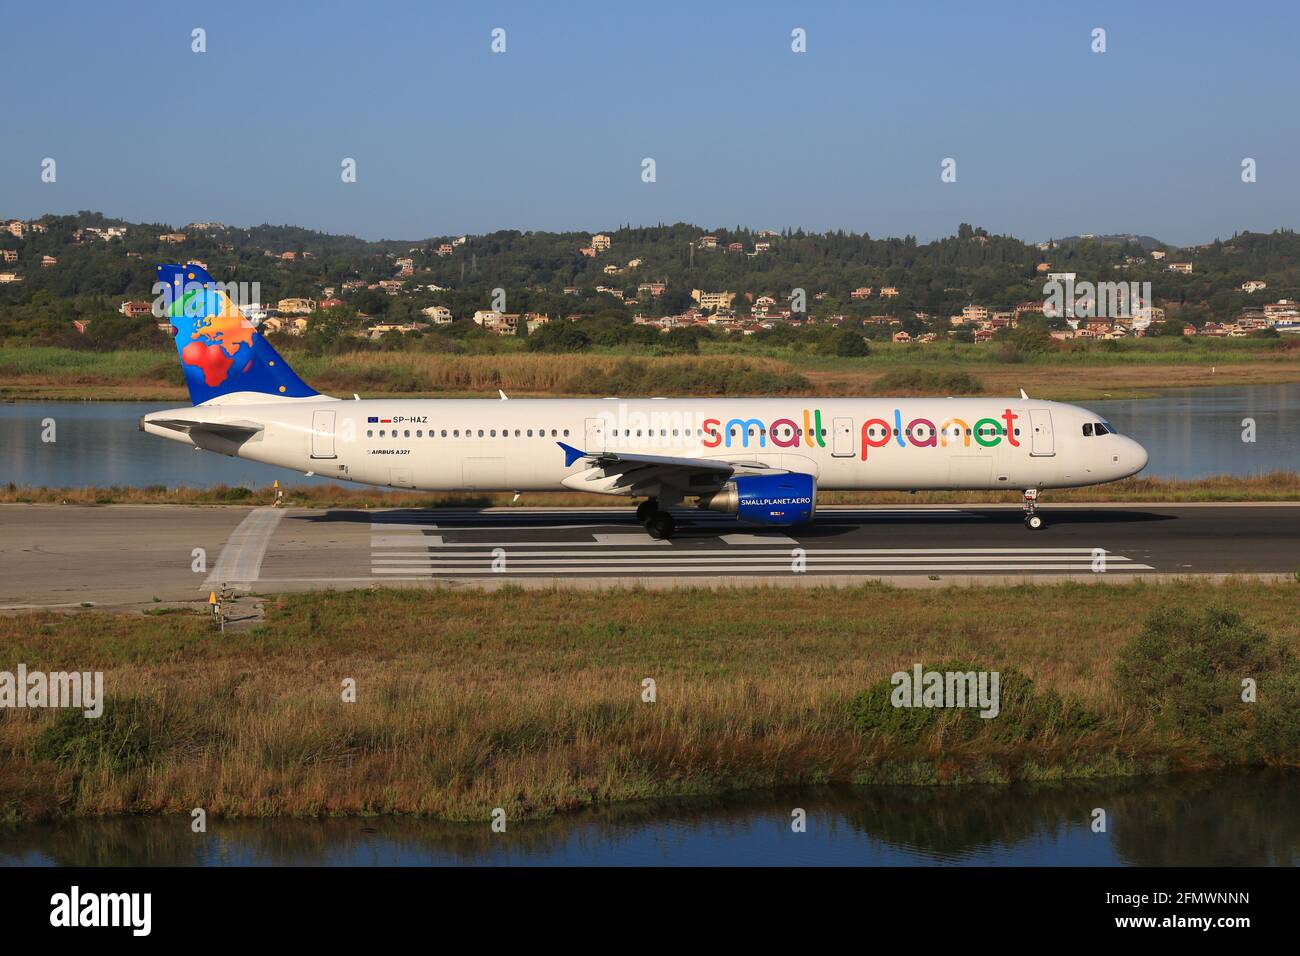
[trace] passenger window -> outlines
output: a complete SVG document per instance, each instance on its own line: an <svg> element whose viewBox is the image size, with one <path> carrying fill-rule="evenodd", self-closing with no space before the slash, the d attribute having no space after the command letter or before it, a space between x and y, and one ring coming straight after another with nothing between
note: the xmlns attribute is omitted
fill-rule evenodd
<svg viewBox="0 0 1300 956"><path fill-rule="evenodd" d="M477 433L480 438L484 437L484 431L483 429L479 429Z"/></svg>
<svg viewBox="0 0 1300 956"><path fill-rule="evenodd" d="M366 434L368 438L372 438L374 437L373 432L373 430L368 429Z"/></svg>
<svg viewBox="0 0 1300 956"><path fill-rule="evenodd" d="M568 429L564 429L566 430L563 430L563 437L569 437L569 433L570 434Z"/></svg>

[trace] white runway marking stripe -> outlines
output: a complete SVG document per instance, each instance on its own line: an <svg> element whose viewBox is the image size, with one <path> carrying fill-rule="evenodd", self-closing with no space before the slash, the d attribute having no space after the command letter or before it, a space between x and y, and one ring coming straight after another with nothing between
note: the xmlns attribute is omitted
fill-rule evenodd
<svg viewBox="0 0 1300 956"><path fill-rule="evenodd" d="M1085 548L1047 548L1035 549L1013 548L936 549L932 548L892 549L816 548L792 542L810 555L828 555L851 556L859 555L902 556L908 555L985 556L1005 555L1032 558L1040 556L1058 556L1064 558L1073 555L1093 557L1099 549ZM550 555L566 554L592 557L591 553L562 550L577 547L597 547L601 542L568 541L482 542L469 541L447 542L437 535L410 539L409 547L423 551L431 547L467 549L465 553L482 553L487 557L494 548L511 548L556 549L544 553ZM672 548L671 556L660 551L644 552L623 548L609 551L608 556L643 554L674 560L680 556L701 555L736 555L769 553L774 556L789 556L791 548L774 549L768 552L736 546L725 549ZM639 545L664 544L669 542L656 542L646 536L640 536ZM1128 560L1122 556L1103 550L1102 554L1109 560ZM446 550L436 552L435 557L453 553ZM396 547L407 547L408 542L403 540ZM540 555L539 550L525 553Z"/></svg>
<svg viewBox="0 0 1300 956"><path fill-rule="evenodd" d="M285 514L283 510L268 506L253 509L235 529L223 548L216 563L202 585L203 589L211 590L225 584L250 584L258 581L262 562L275 530Z"/></svg>
<svg viewBox="0 0 1300 956"><path fill-rule="evenodd" d="M481 564L495 560L491 554L458 552L453 555L419 556L373 556L372 565L414 565L431 566ZM697 556L680 553L667 560L654 563L669 565L736 562L743 563L755 563L793 560L788 553L715 556ZM919 565L930 563L955 561L954 555L925 556L861 557L854 562L865 566L891 561ZM521 557L506 557L507 564L550 564L565 565L580 564L591 559L592 555L571 553L569 556ZM1042 558L1027 556L1013 556L991 557L987 556L979 559L987 563L1050 561L1071 563L1092 567L1092 560L1078 559L1070 562L1067 556L1049 556ZM640 552L627 555L600 556L599 564L606 565L640 562L653 552ZM846 560L842 555L819 556L814 552L807 555L809 563L826 560ZM1136 567L1129 559L1121 556L1107 557L1106 564L1120 563Z"/></svg>
<svg viewBox="0 0 1300 956"><path fill-rule="evenodd" d="M783 544L796 545L795 540L784 534L778 533L734 533L721 536L721 540L729 544L737 545L760 544Z"/></svg>
<svg viewBox="0 0 1300 956"><path fill-rule="evenodd" d="M597 553L574 545L589 547L603 542L527 542L514 544L458 542L420 545L417 550L372 551L373 575L448 576L502 574L533 575L646 574L795 573L793 548L771 548L771 538L758 537L751 545L733 545L725 549L612 547ZM1095 569L1096 558L1104 558L1106 571L1150 571L1155 569L1126 556L1092 548L1046 548L855 549L851 548L802 548L802 568L814 573L845 572L858 574L959 572L1064 571L1106 573ZM504 567L494 564L503 548L523 546L523 550L506 554ZM632 544L649 543L639 536ZM753 547L762 540L768 547Z"/></svg>
<svg viewBox="0 0 1300 956"><path fill-rule="evenodd" d="M670 542L662 539L658 540L650 538L645 532L630 532L628 533L597 533L593 535L594 539L590 544L611 546L648 545L670 546ZM588 544L588 542L575 542L579 544Z"/></svg>
<svg viewBox="0 0 1300 956"><path fill-rule="evenodd" d="M716 574L720 572L773 573L789 574L793 573L790 562L784 564L715 566L694 569L677 567L666 563L650 565L608 567L550 565L541 567L508 567L499 575L503 577L524 574L546 574L557 576L580 574L669 574L695 571ZM808 569L823 573L864 573L877 574L885 572L960 572L1061 571L1092 572L1091 564L1030 564L997 565L963 564L941 565L819 565ZM418 575L419 577L459 575L488 576L494 574L489 565L472 568L433 568L431 574ZM416 576L412 569L404 567L374 567L371 573ZM1145 565L1124 564L1119 571L1155 570Z"/></svg>

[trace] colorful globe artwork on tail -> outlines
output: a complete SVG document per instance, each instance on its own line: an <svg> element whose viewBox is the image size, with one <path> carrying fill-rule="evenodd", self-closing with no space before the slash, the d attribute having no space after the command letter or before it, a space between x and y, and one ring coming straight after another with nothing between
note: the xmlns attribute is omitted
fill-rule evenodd
<svg viewBox="0 0 1300 956"><path fill-rule="evenodd" d="M288 398L313 396L319 394L305 384L284 362L271 345L243 315L224 289L201 266L191 263L184 265L164 264L157 268L158 280L166 290L163 298L192 402L197 405L234 393L254 393Z"/></svg>

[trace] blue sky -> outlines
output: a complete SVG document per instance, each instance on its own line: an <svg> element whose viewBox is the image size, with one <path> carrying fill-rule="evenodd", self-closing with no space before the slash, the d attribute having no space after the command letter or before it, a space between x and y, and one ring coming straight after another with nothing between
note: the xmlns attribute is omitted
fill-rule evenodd
<svg viewBox="0 0 1300 956"><path fill-rule="evenodd" d="M136 221L286 223L374 238L410 238L498 229L592 229L683 220L706 226L837 228L928 239L953 233L963 220L1033 241L1082 232L1140 232L1185 245L1248 229L1300 226L1300 125L1293 120L1300 65L1294 46L1300 14L1293 3L791 3L741 2L367 3L6 3L0 33L0 82L6 91L0 134L0 217L91 209ZM357 183L340 182L342 158L357 159ZM44 157L57 160L57 183L40 183ZM194 27L206 29L208 53L190 52ZM957 160L957 182L939 181L944 157ZM1241 183L1244 157L1257 160L1258 182ZM1105 54L1089 50L1094 27L1107 30ZM494 27L506 29L506 53L489 50ZM790 33L807 30L807 53L792 53ZM640 181L644 157L656 160L657 183Z"/></svg>

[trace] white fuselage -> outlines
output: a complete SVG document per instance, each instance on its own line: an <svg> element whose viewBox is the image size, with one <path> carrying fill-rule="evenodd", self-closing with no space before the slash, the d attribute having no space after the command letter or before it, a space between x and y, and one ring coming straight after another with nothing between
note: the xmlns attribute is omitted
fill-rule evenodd
<svg viewBox="0 0 1300 956"><path fill-rule="evenodd" d="M430 491L601 491L582 460L567 467L559 441L588 453L604 451L749 463L814 475L821 490L1038 489L1090 485L1130 476L1145 467L1148 454L1136 441L1116 434L1086 434L1102 417L1076 406L1023 399L971 398L918 398L530 399L492 400L394 399L347 401L323 397L284 400L245 392L199 406L153 413L140 420L143 431L225 454L353 482ZM247 440L200 430L191 434L150 423L177 417L193 421L259 427Z"/></svg>

